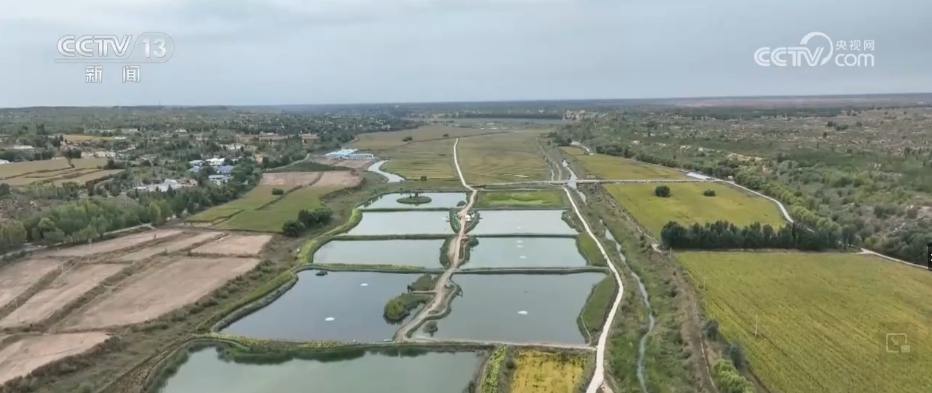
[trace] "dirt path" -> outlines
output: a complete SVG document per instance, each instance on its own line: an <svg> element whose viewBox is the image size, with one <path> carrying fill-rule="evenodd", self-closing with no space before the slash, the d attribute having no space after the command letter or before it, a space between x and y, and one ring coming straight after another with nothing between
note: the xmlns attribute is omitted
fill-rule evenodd
<svg viewBox="0 0 932 393"><path fill-rule="evenodd" d="M463 242L467 239L466 230L467 226L466 218L476 199L477 190L468 185L465 180L458 162L457 148L459 137L454 144L453 150L454 162L457 174L463 186L471 191L468 203L462 208L458 214L460 221L460 229L456 236L450 244L448 250L450 265L441 275L436 282L434 290L435 295L426 307L408 323L401 328L396 334L395 340L402 342L413 340L408 336L411 330L421 325L429 316L438 314L448 294L448 289L447 285L451 277L458 268L460 261L460 252Z"/></svg>

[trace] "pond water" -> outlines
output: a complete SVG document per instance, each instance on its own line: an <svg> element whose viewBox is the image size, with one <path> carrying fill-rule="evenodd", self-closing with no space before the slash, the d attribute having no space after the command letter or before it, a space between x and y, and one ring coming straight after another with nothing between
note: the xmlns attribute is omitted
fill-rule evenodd
<svg viewBox="0 0 932 393"><path fill-rule="evenodd" d="M316 271L298 272L299 281L288 291L269 305L235 322L222 332L260 338L306 341L317 340L376 342L392 338L399 326L390 324L383 319L384 306L388 300L407 291L407 286L418 278L420 274L408 274L361 272L331 272L325 276L315 276Z"/></svg>
<svg viewBox="0 0 932 393"><path fill-rule="evenodd" d="M440 339L463 339L520 342L585 344L585 340L577 325L577 319L593 286L606 276L600 273L581 273L564 275L531 275L517 274L497 275L475 274L455 274L452 281L461 286L463 293L452 301L452 313L438 321L438 330L433 337Z"/></svg>
<svg viewBox="0 0 932 393"><path fill-rule="evenodd" d="M413 239L411 240L334 240L327 243L315 252L313 259L314 263L323 264L391 265L424 267L429 268L442 268L440 261L440 250L445 240L439 239Z"/></svg>
<svg viewBox="0 0 932 393"><path fill-rule="evenodd" d="M586 265L586 260L579 252L575 237L558 238L540 237L493 237L489 238L477 237L479 244L470 250L470 259L462 268L505 268L528 267L577 267Z"/></svg>
<svg viewBox="0 0 932 393"><path fill-rule="evenodd" d="M480 220L474 229L468 233L472 235L530 234L553 235L576 235L577 231L568 225L562 218L563 210L479 210Z"/></svg>
<svg viewBox="0 0 932 393"><path fill-rule="evenodd" d="M425 196L431 198L431 202L417 205L400 203L396 200L411 195L406 193L399 193L385 194L363 206L362 209L376 209L391 208L412 209L435 208L455 208L459 202L467 200L467 194L458 192L436 192L434 193L420 193L421 196Z"/></svg>
<svg viewBox="0 0 932 393"><path fill-rule="evenodd" d="M462 393L479 367L482 359L478 354L473 352L441 353L432 352L413 356L402 356L360 351L362 356L343 360L306 360L296 359L273 365L260 365L229 362L219 359L217 349L209 348L192 353L175 375L170 378L160 392L167 393L219 392L228 393L306 393Z"/></svg>
<svg viewBox="0 0 932 393"><path fill-rule="evenodd" d="M346 235L405 235L428 234L454 234L448 219L450 214L446 211L407 211L403 212L363 212L361 222L350 230Z"/></svg>
<svg viewBox="0 0 932 393"><path fill-rule="evenodd" d="M381 166L387 162L387 160L383 160L375 163L370 166L367 170L371 172L377 173L381 175L386 178L389 183L400 182L404 181L405 179L398 175L382 170Z"/></svg>

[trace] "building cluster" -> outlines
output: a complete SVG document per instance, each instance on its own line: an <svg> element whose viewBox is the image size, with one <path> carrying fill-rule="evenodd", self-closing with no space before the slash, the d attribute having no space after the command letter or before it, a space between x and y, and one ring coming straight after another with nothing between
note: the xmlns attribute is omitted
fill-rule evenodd
<svg viewBox="0 0 932 393"><path fill-rule="evenodd" d="M375 158L374 154L368 153L357 153L357 149L350 149L345 148L325 154L325 157L329 159L346 160L370 160Z"/></svg>
<svg viewBox="0 0 932 393"><path fill-rule="evenodd" d="M194 185L190 183L183 183L173 179L165 179L162 183L146 185L136 187L136 190L140 191L157 192L166 192L172 189L176 190L181 188L186 187Z"/></svg>

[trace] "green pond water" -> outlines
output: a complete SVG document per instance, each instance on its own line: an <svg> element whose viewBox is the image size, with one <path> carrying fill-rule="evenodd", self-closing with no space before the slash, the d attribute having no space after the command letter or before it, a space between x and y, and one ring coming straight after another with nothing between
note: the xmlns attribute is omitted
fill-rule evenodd
<svg viewBox="0 0 932 393"><path fill-rule="evenodd" d="M469 261L463 267L464 269L475 268L514 268L537 267L578 267L586 265L586 260L579 252L575 238L517 237L477 237L479 244L471 249Z"/></svg>
<svg viewBox="0 0 932 393"><path fill-rule="evenodd" d="M303 360L297 359L274 365L261 365L243 364L221 360L216 349L210 348L192 353L189 358L167 382L160 392L165 393L398 393L462 393L481 364L481 357L475 352L443 353L428 353L415 356L405 356L365 353L362 357L346 360Z"/></svg>
<svg viewBox="0 0 932 393"><path fill-rule="evenodd" d="M576 235L577 231L568 225L562 218L563 210L479 210L480 219L477 225L469 234L474 235L532 234L553 235Z"/></svg>
<svg viewBox="0 0 932 393"><path fill-rule="evenodd" d="M531 275L517 274L497 275L475 274L454 274L453 281L462 287L462 294L452 301L452 313L437 322L439 330L432 337L440 339L457 339L547 343L584 344L585 340L580 331L576 321L593 286L605 277L602 273L580 273L564 275Z"/></svg>
<svg viewBox="0 0 932 393"><path fill-rule="evenodd" d="M287 292L267 306L242 318L226 328L222 332L260 338L306 341L319 340L377 342L392 338L399 326L387 323L383 317L384 304L390 299L406 291L407 285L415 281L420 274L375 273L371 272L331 272L325 276L315 276L316 271L298 272L299 281Z"/></svg>
<svg viewBox="0 0 932 393"><path fill-rule="evenodd" d="M363 212L361 222L345 234L352 235L374 236L383 235L452 234L453 231L448 221L449 215L448 211L407 211L403 212Z"/></svg>
<svg viewBox="0 0 932 393"><path fill-rule="evenodd" d="M419 239L415 240L334 240L327 243L315 252L313 259L314 263L321 264L348 264L371 265L380 264L414 266L428 268L442 268L439 257L444 240L440 239Z"/></svg>
<svg viewBox="0 0 932 393"><path fill-rule="evenodd" d="M386 194L370 202L361 208L365 209L398 208L408 209L439 208L453 208L457 206L457 203L467 201L467 197L466 193L456 192L435 192L433 193L420 193L421 196L425 196L431 198L431 202L417 205L400 203L396 201L401 198L410 196L412 194L398 193Z"/></svg>

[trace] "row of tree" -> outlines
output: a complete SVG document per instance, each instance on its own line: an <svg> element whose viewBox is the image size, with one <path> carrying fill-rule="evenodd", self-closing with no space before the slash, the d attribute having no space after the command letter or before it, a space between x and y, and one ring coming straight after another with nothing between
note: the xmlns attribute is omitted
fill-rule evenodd
<svg viewBox="0 0 932 393"><path fill-rule="evenodd" d="M800 224L790 223L776 230L769 224L754 223L748 226L741 228L727 221L719 221L702 225L697 223L689 227L685 227L675 221L670 221L661 229L661 237L664 248L691 249L794 249L812 251L831 249L837 249L845 244L840 233L818 229L810 229Z"/></svg>
<svg viewBox="0 0 932 393"><path fill-rule="evenodd" d="M333 211L326 207L322 207L312 210L302 209L299 213L297 219L287 221L283 224L282 233L288 236L297 237L306 230L321 227L327 225L331 220Z"/></svg>

